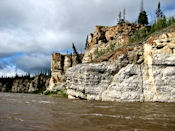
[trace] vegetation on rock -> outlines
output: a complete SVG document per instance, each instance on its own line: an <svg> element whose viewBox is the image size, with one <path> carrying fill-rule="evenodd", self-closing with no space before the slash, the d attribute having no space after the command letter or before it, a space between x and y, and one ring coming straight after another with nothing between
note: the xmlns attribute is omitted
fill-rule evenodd
<svg viewBox="0 0 175 131"><path fill-rule="evenodd" d="M143 28L142 29L135 32L131 37L129 41L129 43L139 43L143 41L154 33L157 32L161 31L161 30L173 25L174 23L175 25L175 19L174 17L170 17L168 20L164 15L163 17L158 19L153 25L149 26L147 26Z"/></svg>
<svg viewBox="0 0 175 131"><path fill-rule="evenodd" d="M48 95L56 97L61 97L59 96L63 97L67 97L67 92L66 94L67 90L65 89L61 89L63 90L53 91L47 91L43 93L46 95Z"/></svg>
<svg viewBox="0 0 175 131"><path fill-rule="evenodd" d="M108 54L106 53L113 51L117 45L117 43L113 43L115 44L110 44L110 46L108 48L104 49L98 49L98 47L95 51L96 58L98 58L104 55L104 54Z"/></svg>

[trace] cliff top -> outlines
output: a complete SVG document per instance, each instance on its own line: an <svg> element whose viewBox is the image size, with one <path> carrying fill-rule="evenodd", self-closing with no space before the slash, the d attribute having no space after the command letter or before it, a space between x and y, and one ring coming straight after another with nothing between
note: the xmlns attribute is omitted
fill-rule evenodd
<svg viewBox="0 0 175 131"><path fill-rule="evenodd" d="M139 49L141 52L142 45L145 43L153 44L153 40L157 38L161 35L166 35L168 33L175 32L175 24L173 24L171 25L166 27L159 30L157 30L154 32L149 32L148 28L146 26L146 29L144 27L140 30L132 35L129 40L128 43L122 45L120 44L114 43L109 46L108 47L101 50L98 49L98 52L97 49L95 50L96 56L96 58L91 61L96 63L106 61L113 61L117 60L120 55L123 54L128 54L129 51L133 51L134 50L138 51ZM140 38L136 40L132 40L132 37L134 37L139 34L143 33L143 29L144 30L147 30L144 32L145 34L145 36ZM116 27L115 25L114 27ZM111 26L110 28L112 28Z"/></svg>

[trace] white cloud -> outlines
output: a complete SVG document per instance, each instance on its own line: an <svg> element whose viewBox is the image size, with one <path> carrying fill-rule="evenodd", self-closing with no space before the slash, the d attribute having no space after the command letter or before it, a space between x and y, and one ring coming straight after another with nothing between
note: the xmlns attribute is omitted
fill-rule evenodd
<svg viewBox="0 0 175 131"><path fill-rule="evenodd" d="M60 1L54 0L0 0L0 28L3 30L0 30L0 55L7 54L12 54L16 52L50 52L53 50L59 50L61 51L71 47L71 42L77 42L77 45L83 47L85 39L87 34L93 31L95 25L113 25L117 23L117 13L124 8L126 8L126 18L130 21L135 21L138 16L138 14L140 7L140 1L136 0L122 0L124 1L116 0L110 0L106 1L100 0L90 0L86 1L78 0L58 0ZM144 5L146 10L148 10L148 14L154 14L157 4L159 0L147 0ZM161 0L162 8L175 4L172 0ZM174 13L175 7L174 10L164 12L169 15Z"/></svg>
<svg viewBox="0 0 175 131"><path fill-rule="evenodd" d="M20 57L18 61L14 60L15 64L20 65L20 69L28 66L23 64L19 61L26 61L30 59L31 56L31 60L39 63L47 64L43 61L35 60L33 59L41 57L47 53L51 56L51 51L56 50L61 51L70 50L72 46L71 43L74 42L79 49L83 49L86 37L90 32L93 32L95 25L115 25L117 22L117 16L119 11L126 8L126 19L132 22L136 21L140 8L140 4L141 0L87 0L86 1L82 0L0 0L0 57L10 56L17 52L22 52L25 54ZM161 6L167 16L174 15L175 11L175 7L172 6L175 4L175 0L161 0ZM144 0L144 6L149 16L150 14L153 20L155 12L159 0ZM43 66L40 64L36 64L31 63L31 70L36 69Z"/></svg>
<svg viewBox="0 0 175 131"><path fill-rule="evenodd" d="M23 71L24 70L18 69L14 66L8 66L2 69L0 69L0 77L3 76L9 77L17 75L16 74L16 73L20 76L24 75L27 73Z"/></svg>

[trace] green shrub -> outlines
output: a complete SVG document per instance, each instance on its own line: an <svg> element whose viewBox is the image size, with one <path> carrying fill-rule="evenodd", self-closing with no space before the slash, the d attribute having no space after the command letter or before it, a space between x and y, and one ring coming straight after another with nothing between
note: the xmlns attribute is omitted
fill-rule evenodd
<svg viewBox="0 0 175 131"><path fill-rule="evenodd" d="M104 55L109 52L113 51L116 47L117 43L113 43L115 44L111 44L108 48L99 50L98 47L95 51L96 58L98 58Z"/></svg>
<svg viewBox="0 0 175 131"><path fill-rule="evenodd" d="M168 19L164 16L163 17L158 19L157 22L155 22L152 26L151 24L151 29L150 29L147 27L145 27L137 31L133 34L129 40L129 44L130 43L138 42L146 38L153 33L169 26L170 26L175 23L175 18L173 17L172 17Z"/></svg>
<svg viewBox="0 0 175 131"><path fill-rule="evenodd" d="M63 90L48 92L50 91L44 92L44 95L56 96L57 97L58 96L63 97L67 97L67 94L65 89L61 89Z"/></svg>
<svg viewBox="0 0 175 131"><path fill-rule="evenodd" d="M150 32L152 33L158 30L162 30L160 29L164 28L168 26L167 22L168 24L167 19L165 16L163 18L159 18L156 23L154 23L151 27L151 28Z"/></svg>
<svg viewBox="0 0 175 131"><path fill-rule="evenodd" d="M175 18L174 17L170 17L167 22L168 27L169 26L175 23Z"/></svg>
<svg viewBox="0 0 175 131"><path fill-rule="evenodd" d="M141 29L136 31L131 37L129 40L129 43L132 43L137 42L147 37L149 33L148 29L145 27Z"/></svg>

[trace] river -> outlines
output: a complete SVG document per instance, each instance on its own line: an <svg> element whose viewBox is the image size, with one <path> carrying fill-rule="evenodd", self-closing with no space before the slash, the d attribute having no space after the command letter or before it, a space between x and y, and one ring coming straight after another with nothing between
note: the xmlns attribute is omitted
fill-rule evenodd
<svg viewBox="0 0 175 131"><path fill-rule="evenodd" d="M36 131L34 130L41 131L68 131L66 130L73 131L75 130L80 131L91 131L95 130L99 131L112 130L163 130L175 130L175 103L127 103L105 102L93 101L73 100L69 100L65 98L61 97L55 97L39 95L29 94L2 93L0 94L0 131Z"/></svg>

